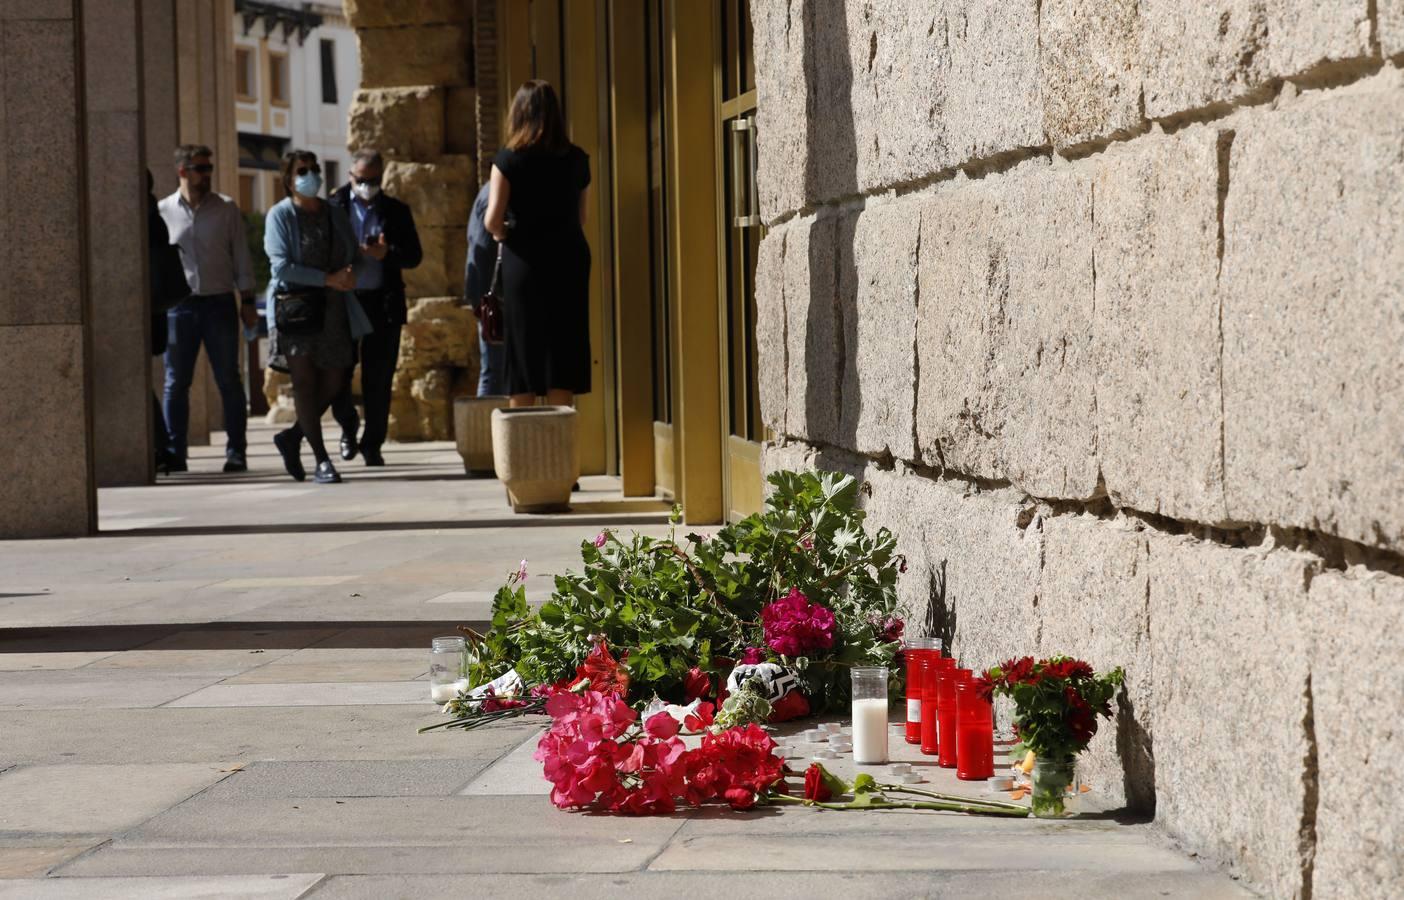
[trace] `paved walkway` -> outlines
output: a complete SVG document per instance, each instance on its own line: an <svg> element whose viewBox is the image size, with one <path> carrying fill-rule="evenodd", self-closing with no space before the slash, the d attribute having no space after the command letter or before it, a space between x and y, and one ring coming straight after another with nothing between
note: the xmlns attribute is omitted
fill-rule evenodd
<svg viewBox="0 0 1404 900"><path fill-rule="evenodd" d="M496 481L464 479L458 457L446 443L391 447L384 471L347 463L340 486L297 485L284 477L261 429L246 477L219 475L220 453L203 451L189 473L148 488L105 490L100 497L102 536L80 541L0 542L0 898L132 897L377 898L680 895L1051 897L1235 897L1238 886L1164 846L1151 827L1105 815L1073 823L983 820L944 814L843 814L799 809L687 813L665 818L629 819L556 812L532 752L537 727L520 725L468 733L414 733L437 719L425 683L428 637L485 617L492 591L523 556L529 560L528 596L540 601L550 590L548 574L574 564L578 545L603 526L665 530L662 503L621 502L610 479L585 478L570 516L513 517Z"/></svg>

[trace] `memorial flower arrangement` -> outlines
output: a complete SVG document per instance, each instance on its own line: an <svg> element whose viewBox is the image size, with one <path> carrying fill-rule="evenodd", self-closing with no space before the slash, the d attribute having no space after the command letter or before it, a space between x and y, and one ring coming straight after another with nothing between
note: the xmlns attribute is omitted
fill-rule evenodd
<svg viewBox="0 0 1404 900"><path fill-rule="evenodd" d="M1087 662L1062 655L1040 660L1027 657L1009 660L984 672L978 679L981 693L986 699L996 695L1012 698L1015 705L1014 726L1023 747L1034 755L1031 802L1036 815L1054 817L1063 815L1066 795L1075 786L1074 760L1085 750L1098 729L1098 717L1111 717L1111 701L1125 677L1120 666L1099 676Z"/></svg>
<svg viewBox="0 0 1404 900"><path fill-rule="evenodd" d="M638 708L656 698L675 703L704 699L720 706L727 700L726 680L737 665L772 664L793 675L784 693L769 697L777 719L839 706L847 700L852 666L891 665L899 649L903 626L894 588L903 563L887 528L867 533L858 504L860 484L854 477L828 473L779 472L770 476L771 494L764 511L708 535L680 535L676 509L669 534L661 538L606 530L581 544L582 571L556 576L552 597L538 610L527 605L522 572L515 573L495 596L491 627L484 635L465 628L469 643L466 670L470 684L485 684L514 668L527 685L558 685L591 678L590 690L615 693ZM601 681L590 660L603 653L618 665L610 683ZM450 709L451 713L476 716L477 705Z"/></svg>

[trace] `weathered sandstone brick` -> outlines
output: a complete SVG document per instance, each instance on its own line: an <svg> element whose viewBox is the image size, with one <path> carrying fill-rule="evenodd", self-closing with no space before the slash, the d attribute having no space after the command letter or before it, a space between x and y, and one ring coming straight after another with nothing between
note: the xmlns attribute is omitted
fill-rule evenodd
<svg viewBox="0 0 1404 900"><path fill-rule="evenodd" d="M839 384L843 364L841 324L836 300L837 284L835 253L838 217L798 220L787 231L783 271L788 359L786 433L820 443L836 440L839 433Z"/></svg>
<svg viewBox="0 0 1404 900"><path fill-rule="evenodd" d="M1091 183L1081 166L1052 167L1038 159L1019 166L1014 172L941 191L923 208L920 256L921 314L918 319L919 389L916 420L921 461L980 477L1004 478L1039 497L1087 498L1097 494L1094 370L1091 350L1093 303Z"/></svg>
<svg viewBox="0 0 1404 900"><path fill-rule="evenodd" d="M794 228L787 226L769 232L761 242L755 275L755 300L757 307L756 340L759 371L757 381L759 387L762 419L775 434L785 434L787 394L786 311L783 284L787 234Z"/></svg>
<svg viewBox="0 0 1404 900"><path fill-rule="evenodd" d="M1311 682L1318 774L1313 898L1387 898L1404 882L1404 857L1398 850L1404 839L1404 826L1391 799L1404 795L1404 771L1396 762L1404 752L1404 731L1398 724L1398 705L1404 694L1404 671L1395 661L1404 658L1404 577L1359 571L1321 573L1312 580L1309 593L1312 628Z"/></svg>
<svg viewBox="0 0 1404 900"><path fill-rule="evenodd" d="M423 249L423 260L420 266L403 272L407 293L412 297L436 297L461 295L463 287L463 275L466 252L466 226L450 227L427 226L417 228Z"/></svg>
<svg viewBox="0 0 1404 900"><path fill-rule="evenodd" d="M1152 716L1155 674L1150 646L1151 624L1149 607L1149 549L1147 536L1131 522L1109 522L1083 515L1062 515L1042 519L1044 549L1037 612L1039 622L1037 656L1069 655L1084 659L1100 672L1123 666L1126 676L1123 696L1113 703L1115 718L1103 721L1086 754L1078 760L1079 781L1092 785L1101 802L1126 805L1139 810L1154 809L1156 782Z"/></svg>
<svg viewBox="0 0 1404 900"><path fill-rule="evenodd" d="M371 88L433 85L440 86L459 86L471 83L470 63L471 54L468 28L454 25L426 25L400 28L363 28L356 31L361 61L361 86Z"/></svg>
<svg viewBox="0 0 1404 900"><path fill-rule="evenodd" d="M417 226L459 227L466 230L471 204L477 189L474 160L465 156L444 156L431 163L387 162L384 174L384 188L386 193L410 205Z"/></svg>
<svg viewBox="0 0 1404 900"><path fill-rule="evenodd" d="M443 152L445 143L444 127L445 117L443 90L429 87L411 88L362 89L357 92L350 109L348 143L352 148L371 147L378 149L389 158L420 160L436 158Z"/></svg>
<svg viewBox="0 0 1404 900"><path fill-rule="evenodd" d="M768 442L762 447L762 471L765 478L776 471L811 471L816 468L814 451L810 445L795 440L786 443Z"/></svg>
<svg viewBox="0 0 1404 900"><path fill-rule="evenodd" d="M1060 147L1109 137L1141 126L1141 79L1138 61L1139 23L1137 0L1043 0L1039 23L1044 123L1050 141Z"/></svg>
<svg viewBox="0 0 1404 900"><path fill-rule="evenodd" d="M471 4L458 0L344 0L345 14L352 27L357 29L438 24L465 24L470 18Z"/></svg>
<svg viewBox="0 0 1404 900"><path fill-rule="evenodd" d="M1222 280L1224 348L1225 488L1230 518L1310 528L1395 550L1404 549L1404 282L1404 157L1404 92L1392 76L1327 93L1303 95L1295 104L1245 122L1234 139L1224 222L1225 240Z"/></svg>
<svg viewBox="0 0 1404 900"><path fill-rule="evenodd" d="M1193 852L1234 865L1273 897L1297 896L1302 884L1306 828L1308 679L1312 635L1302 626L1310 557L1281 550L1268 553L1222 547L1185 538L1157 537L1149 545L1151 648L1155 685L1152 714L1155 728L1156 820Z"/></svg>
<svg viewBox="0 0 1404 900"><path fill-rule="evenodd" d="M1140 0L1141 24L1141 55L1144 78L1146 115L1159 118L1216 103L1234 101L1278 78L1305 72L1318 63L1369 56L1368 0L1206 0L1190 4L1180 0Z"/></svg>
<svg viewBox="0 0 1404 900"><path fill-rule="evenodd" d="M757 105L758 187L762 216L767 222L806 205L806 173L808 150L808 99L806 21L808 0L760 0L751 4L754 50L756 58L768 61L756 70Z"/></svg>
<svg viewBox="0 0 1404 900"><path fill-rule="evenodd" d="M869 455L891 454L909 460L913 455L913 406L917 288L917 250L921 208L914 203L898 202L869 208L858 217L851 244L840 243L840 300L844 315L845 354L847 361L842 386L841 446Z"/></svg>
<svg viewBox="0 0 1404 900"><path fill-rule="evenodd" d="M1094 185L1098 454L1109 495L1119 506L1211 524L1225 519L1222 478L1218 271L1218 129L1198 126L1171 137L1149 135L1100 156Z"/></svg>

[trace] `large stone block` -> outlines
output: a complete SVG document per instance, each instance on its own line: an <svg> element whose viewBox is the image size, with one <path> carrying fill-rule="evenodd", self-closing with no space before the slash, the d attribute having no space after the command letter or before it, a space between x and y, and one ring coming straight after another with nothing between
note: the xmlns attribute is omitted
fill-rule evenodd
<svg viewBox="0 0 1404 900"><path fill-rule="evenodd" d="M356 148L369 147L378 149L389 158L407 160L436 159L445 150L445 92L439 88L420 87L416 88L391 88L357 91L349 112L349 145Z"/></svg>
<svg viewBox="0 0 1404 900"><path fill-rule="evenodd" d="M1393 799L1404 794L1404 770L1397 763L1404 751L1404 732L1398 725L1401 699L1404 695L1404 671L1395 661L1404 658L1404 578L1362 571L1321 573L1312 580L1309 594L1313 622L1311 664L1312 717L1317 757L1319 802L1315 814L1316 839L1313 898L1385 898L1394 896L1404 880L1404 857L1398 852L1404 833Z"/></svg>
<svg viewBox="0 0 1404 900"><path fill-rule="evenodd" d="M1098 453L1108 493L1118 505L1177 518L1216 524L1226 518L1222 479L1218 269L1219 151L1221 131L1197 126L1172 137L1147 136L1099 156L1094 189L1095 205L1097 404Z"/></svg>
<svg viewBox="0 0 1404 900"><path fill-rule="evenodd" d="M456 0L344 0L343 8L350 25L356 29L401 27L446 24L466 26L471 17L471 4Z"/></svg>
<svg viewBox="0 0 1404 900"><path fill-rule="evenodd" d="M5 477L0 479L0 506L6 513L0 520L0 538L84 536L96 525L96 495L92 489L89 438L85 414L86 398L82 326L78 325L0 326L0 359L5 360L8 375L0 384L0 429L8 443Z"/></svg>
<svg viewBox="0 0 1404 900"><path fill-rule="evenodd" d="M141 109L140 82L141 67L138 57L139 5L121 0L81 0L82 16L83 50L85 63L84 102L88 112L137 112Z"/></svg>
<svg viewBox="0 0 1404 900"><path fill-rule="evenodd" d="M1399 0L1384 0L1376 4L1377 34L1384 56L1396 56L1404 52L1404 3Z"/></svg>
<svg viewBox="0 0 1404 900"><path fill-rule="evenodd" d="M761 465L763 477L767 478L772 474L779 471L813 471L816 467L814 449L809 445L795 440L785 443L768 442L763 445Z"/></svg>
<svg viewBox="0 0 1404 900"><path fill-rule="evenodd" d="M447 295L461 295L463 287L463 275L467 249L466 220L464 225L453 227L427 226L419 227L418 231L423 251L423 259L419 267L403 272L407 293L412 297L441 297Z"/></svg>
<svg viewBox="0 0 1404 900"><path fill-rule="evenodd" d="M899 549L907 558L907 571L899 581L899 594L913 616L914 633L928 633L942 638L965 667L981 670L1037 645L1037 604L1042 537L1034 505L1019 491L981 491L967 484L929 479L899 465L893 472L870 466L866 477L872 492L867 506L870 527L886 526L899 537Z"/></svg>
<svg viewBox="0 0 1404 900"><path fill-rule="evenodd" d="M805 206L808 127L807 30L808 0L762 0L750 4L755 58L766 62L756 67L757 111L757 178L761 213L766 222Z"/></svg>
<svg viewBox="0 0 1404 900"><path fill-rule="evenodd" d="M453 87L447 89L445 96L445 151L450 154L464 155L476 160L477 150L477 89L473 87ZM477 177L475 170L474 180L476 183Z"/></svg>
<svg viewBox="0 0 1404 900"><path fill-rule="evenodd" d="M839 243L840 301L844 316L845 356L842 385L842 410L840 446L873 456L891 455L910 460L915 454L913 422L917 301L917 253L921 220L917 203L900 201L866 209L857 219L852 241Z"/></svg>
<svg viewBox="0 0 1404 900"><path fill-rule="evenodd" d="M425 25L421 26L382 28L363 28L356 31L361 61L361 86L367 88L418 86L464 86L472 83L470 29L465 25Z"/></svg>
<svg viewBox="0 0 1404 900"><path fill-rule="evenodd" d="M1146 811L1154 810L1156 785L1152 722L1154 673L1150 642L1148 538L1132 521L1104 521L1087 515L1061 515L1042 519L1044 550L1039 591L1037 656L1068 655L1084 659L1100 672L1122 665L1126 673L1124 693L1114 702L1115 718L1102 722L1086 754L1078 762L1079 780L1091 784L1102 801Z"/></svg>
<svg viewBox="0 0 1404 900"><path fill-rule="evenodd" d="M80 198L84 187L71 165L55 165L56 154L70 160L78 145L77 89L72 78L75 70L74 29L72 21L7 21L0 29L0 132L6 151L5 176L0 181L0 264L0 324L76 324L82 322Z"/></svg>
<svg viewBox="0 0 1404 900"><path fill-rule="evenodd" d="M756 337L758 364L758 378L762 419L775 434L785 434L787 392L786 381L788 362L786 347L786 309L783 289L784 259L789 227L767 233L760 246L755 275L755 299L757 310Z"/></svg>
<svg viewBox="0 0 1404 900"><path fill-rule="evenodd" d="M1368 0L1207 0L1201 3L1186 3L1181 0L1140 0L1141 26L1141 59L1144 81L1145 115L1156 119L1217 103L1231 102L1269 85L1272 79L1305 72L1319 63L1369 56L1370 29Z"/></svg>
<svg viewBox="0 0 1404 900"><path fill-rule="evenodd" d="M384 189L387 194L410 205L417 226L455 227L466 231L469 214L477 187L474 160L465 156L444 156L431 163L388 161L384 172Z"/></svg>
<svg viewBox="0 0 1404 900"><path fill-rule="evenodd" d="M1091 186L1084 169L1031 160L1008 175L944 189L922 208L920 262L921 314L918 318L919 382L917 404L918 445L922 462L984 478L1005 479L1039 497L1086 498L1097 495L1095 373L1092 352L1093 283Z"/></svg>
<svg viewBox="0 0 1404 900"><path fill-rule="evenodd" d="M785 299L787 355L787 406L785 427L788 434L820 443L836 440L839 433L840 390L843 362L843 336L837 301L837 245L839 218L830 216L798 220L787 229L783 274L783 292Z"/></svg>
<svg viewBox="0 0 1404 900"><path fill-rule="evenodd" d="M1049 139L1059 148L1131 132L1142 125L1140 68L1138 64L1139 26L1137 0L1043 0L1039 22L1040 55L1044 123Z"/></svg>
<svg viewBox="0 0 1404 900"><path fill-rule="evenodd" d="M1393 74L1340 91L1302 97L1293 106L1246 121L1234 139L1224 222L1223 294L1225 489L1230 518L1305 527L1396 550L1404 549L1404 282L1404 205L1398 201L1404 194L1404 89Z"/></svg>
<svg viewBox="0 0 1404 900"><path fill-rule="evenodd" d="M1265 553L1159 536L1150 542L1150 605L1152 666L1156 677L1152 716L1155 726L1157 821L1194 853L1233 865L1273 897L1300 896L1311 835L1306 802L1315 773L1308 773L1309 664L1312 635L1304 628L1303 611L1312 558L1281 550Z"/></svg>
<svg viewBox="0 0 1404 900"><path fill-rule="evenodd" d="M431 368L454 367L468 367L476 354L476 321L470 309L460 305L455 297L436 297L416 300L410 306L403 332L400 354L400 365L410 372L421 372Z"/></svg>

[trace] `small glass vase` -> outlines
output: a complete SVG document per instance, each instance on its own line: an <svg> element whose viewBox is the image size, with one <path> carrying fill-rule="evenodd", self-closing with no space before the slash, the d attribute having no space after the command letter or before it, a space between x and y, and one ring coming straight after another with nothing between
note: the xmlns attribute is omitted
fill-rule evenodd
<svg viewBox="0 0 1404 900"><path fill-rule="evenodd" d="M1039 757L1035 761L1031 777L1031 804L1033 815L1040 818L1063 818L1077 815L1077 802L1076 759L1056 760Z"/></svg>

